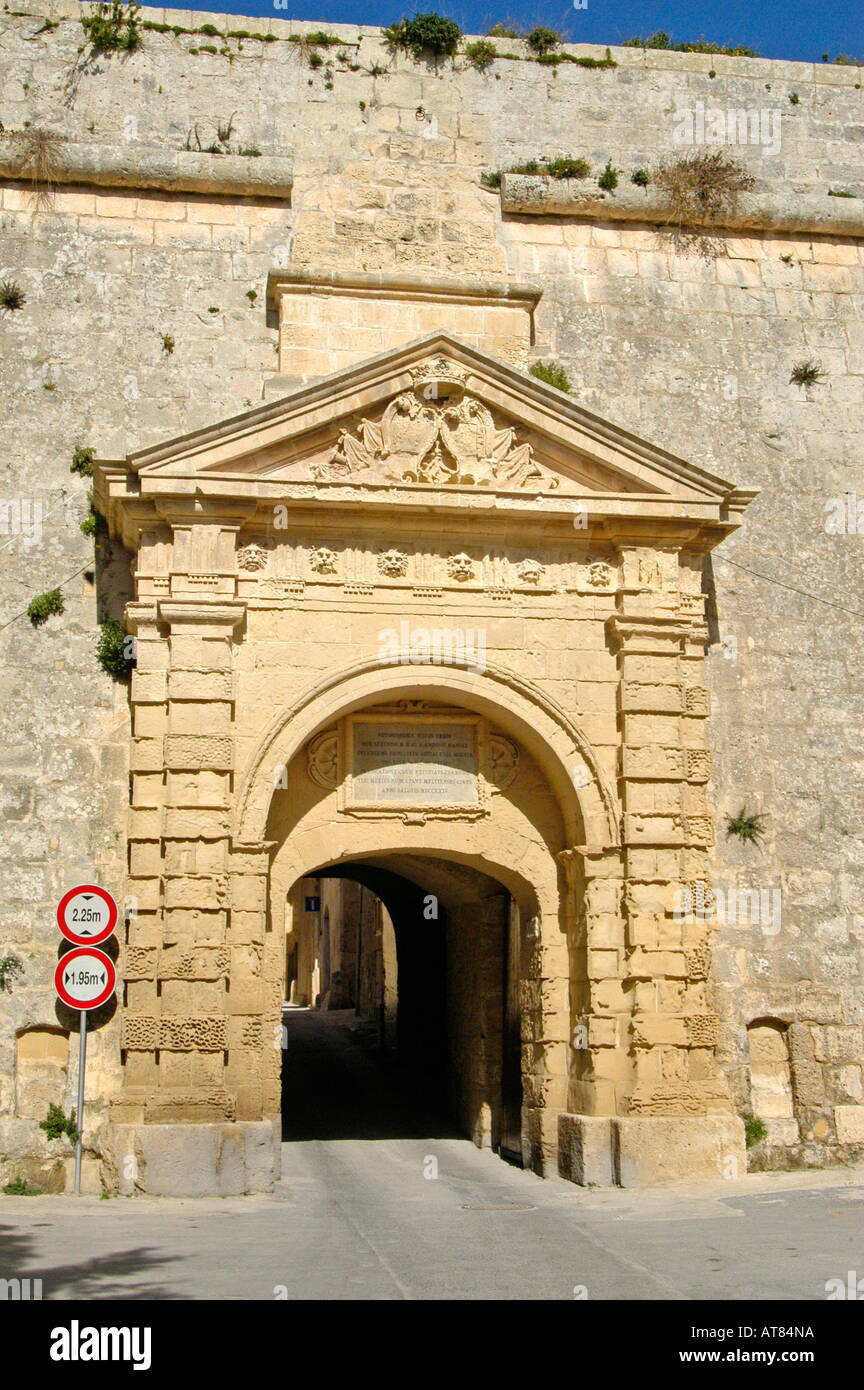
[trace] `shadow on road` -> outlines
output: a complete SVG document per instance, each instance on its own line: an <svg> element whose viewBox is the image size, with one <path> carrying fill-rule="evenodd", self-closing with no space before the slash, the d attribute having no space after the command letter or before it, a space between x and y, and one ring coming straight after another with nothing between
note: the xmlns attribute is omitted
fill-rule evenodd
<svg viewBox="0 0 864 1390"><path fill-rule="evenodd" d="M0 1278L42 1279L42 1298L46 1300L93 1300L130 1301L192 1298L193 1294L183 1294L151 1278L159 1267L174 1263L182 1259L181 1255L166 1255L154 1249L142 1246L85 1259L76 1264L36 1266L35 1242L12 1227L0 1226ZM148 1278L139 1283L130 1282L146 1270Z"/></svg>

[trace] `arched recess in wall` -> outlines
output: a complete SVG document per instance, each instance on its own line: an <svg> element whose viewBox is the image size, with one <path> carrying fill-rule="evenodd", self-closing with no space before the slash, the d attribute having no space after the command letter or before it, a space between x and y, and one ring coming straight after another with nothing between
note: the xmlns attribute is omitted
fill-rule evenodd
<svg viewBox="0 0 864 1390"><path fill-rule="evenodd" d="M69 1056L69 1032L59 1027L47 1025L36 1025L21 1029L16 1035L15 1088L15 1113L20 1118L44 1120L51 1104L63 1106L66 1091Z"/></svg>
<svg viewBox="0 0 864 1390"><path fill-rule="evenodd" d="M788 1042L788 1025L779 1019L762 1017L752 1021L747 1027L749 1058L751 1106L753 1115L763 1121L794 1118L791 1064Z"/></svg>
<svg viewBox="0 0 864 1390"><path fill-rule="evenodd" d="M252 752L237 799L234 839L236 844L254 844L263 841L276 777L308 739L334 720L357 711L365 705L421 695L424 699L452 704L485 715L526 747L545 775L561 808L569 846L588 844L603 848L619 844L615 794L601 769L591 743L556 701L511 671L491 665L481 672L459 663L430 666L387 666L371 659L328 675L274 717Z"/></svg>

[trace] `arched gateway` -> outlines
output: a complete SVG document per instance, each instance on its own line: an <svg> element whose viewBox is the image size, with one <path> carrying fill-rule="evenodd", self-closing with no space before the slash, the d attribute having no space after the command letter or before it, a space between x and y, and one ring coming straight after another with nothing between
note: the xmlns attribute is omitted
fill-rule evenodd
<svg viewBox="0 0 864 1390"><path fill-rule="evenodd" d="M197 1174L192 1191L266 1190L278 1168L279 1030L286 942L297 884L312 874L397 876L441 901L448 918L445 968L450 1046L460 1119L477 1142L494 1142L501 1127L507 998L514 999L521 1039L521 1145L524 1162L587 1182L628 1182L731 1171L743 1157L743 1133L714 1060L715 1020L708 998L709 924L675 909L708 878L711 841L702 583L703 557L734 527L751 496L591 415L561 394L444 334L435 334L219 425L98 469L97 498L115 536L137 554L137 596L126 612L137 641L129 834L130 914L122 957L124 1086L112 1103L110 1152L120 1183L174 1191L177 1163Z"/></svg>

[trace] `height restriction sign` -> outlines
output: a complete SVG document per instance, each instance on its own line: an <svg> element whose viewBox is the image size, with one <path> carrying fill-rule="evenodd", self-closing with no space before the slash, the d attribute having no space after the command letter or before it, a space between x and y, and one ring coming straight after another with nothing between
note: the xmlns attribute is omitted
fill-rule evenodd
<svg viewBox="0 0 864 1390"><path fill-rule="evenodd" d="M118 918L118 909L114 898L105 890L98 886L85 884L70 889L62 898L57 909L57 923L63 936L75 945L97 945L109 937L114 931Z"/></svg>
<svg viewBox="0 0 864 1390"><path fill-rule="evenodd" d="M113 961L103 952L93 947L80 947L69 952L59 961L55 970L55 988L60 999L70 1008L82 1011L87 1011L98 1008L112 996L116 987L116 972Z"/></svg>

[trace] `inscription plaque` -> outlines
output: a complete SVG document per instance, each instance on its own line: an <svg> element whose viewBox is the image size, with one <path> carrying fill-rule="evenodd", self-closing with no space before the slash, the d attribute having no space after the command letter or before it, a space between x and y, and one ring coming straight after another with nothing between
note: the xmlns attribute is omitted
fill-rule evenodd
<svg viewBox="0 0 864 1390"><path fill-rule="evenodd" d="M401 721L356 721L353 725L353 800L406 806L429 805L478 804L475 725L467 722Z"/></svg>

